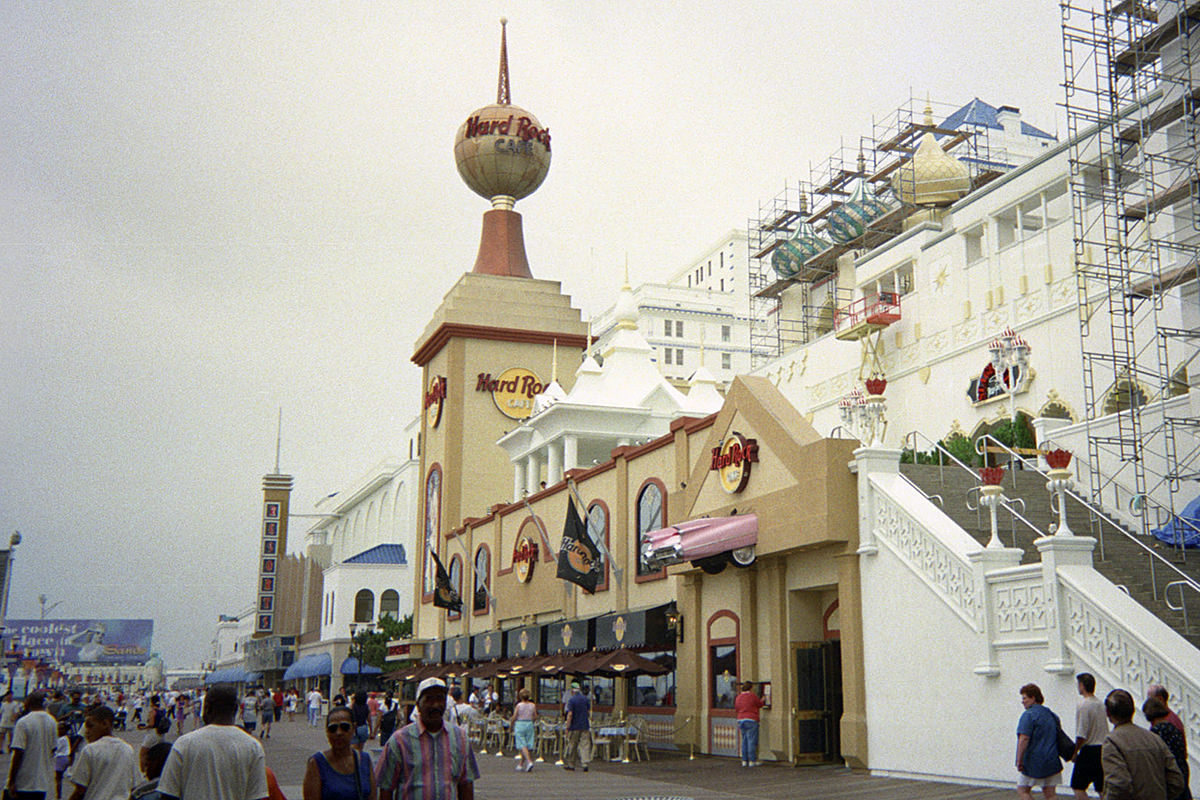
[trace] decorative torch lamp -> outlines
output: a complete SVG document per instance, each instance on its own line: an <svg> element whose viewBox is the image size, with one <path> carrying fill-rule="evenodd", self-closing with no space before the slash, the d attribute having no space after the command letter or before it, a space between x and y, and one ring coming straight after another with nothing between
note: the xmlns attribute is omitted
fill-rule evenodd
<svg viewBox="0 0 1200 800"><path fill-rule="evenodd" d="M1003 546L998 536L997 521L997 509L1004 500L1003 490L1001 485L1006 469L1002 467L984 467L979 470L982 482L980 502L990 509L990 519L991 535L986 547L990 549L997 549Z"/></svg>
<svg viewBox="0 0 1200 800"><path fill-rule="evenodd" d="M1072 488L1071 471L1069 467L1072 456L1072 452L1058 448L1045 453L1045 459L1049 466L1047 488L1052 494L1057 494L1057 508L1059 520L1055 536L1070 536L1074 534L1069 528L1066 517L1065 492Z"/></svg>
<svg viewBox="0 0 1200 800"><path fill-rule="evenodd" d="M989 346L992 366L997 376L1003 375L1003 383L1010 402L1010 417L1015 425L1016 419L1015 400L1016 382L1026 374L1031 348L1025 340L1016 334L1011 327L1006 327ZM1020 371L1014 374L1014 367Z"/></svg>
<svg viewBox="0 0 1200 800"><path fill-rule="evenodd" d="M885 434L887 425L886 414L886 401L884 394L887 385L887 381L882 375L876 374L866 380L867 395L864 400L867 425L870 431L870 444L881 444Z"/></svg>
<svg viewBox="0 0 1200 800"><path fill-rule="evenodd" d="M860 440L869 445L875 445L882 442L887 425L886 416L886 400L883 394L888 381L881 376L875 375L865 381L867 391L865 395L861 389L856 388L841 398L838 405L843 425L855 433Z"/></svg>

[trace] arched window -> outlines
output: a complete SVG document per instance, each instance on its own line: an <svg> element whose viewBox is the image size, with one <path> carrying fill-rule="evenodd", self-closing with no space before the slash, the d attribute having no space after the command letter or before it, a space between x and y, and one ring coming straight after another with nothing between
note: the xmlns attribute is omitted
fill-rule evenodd
<svg viewBox="0 0 1200 800"><path fill-rule="evenodd" d="M486 546L480 546L476 552L474 561L475 567L475 584L472 607L475 613L485 613L488 608L488 591L490 587L490 553Z"/></svg>
<svg viewBox="0 0 1200 800"><path fill-rule="evenodd" d="M374 617L374 593L365 588L358 591L355 596L354 611L354 622L359 623L369 623L373 621Z"/></svg>
<svg viewBox="0 0 1200 800"><path fill-rule="evenodd" d="M399 596L397 590L389 589L381 593L380 597L379 614L381 617L385 614L389 615L394 619L399 620Z"/></svg>
<svg viewBox="0 0 1200 800"><path fill-rule="evenodd" d="M430 470L426 480L424 518L424 550L422 557L424 565L424 594L432 594L435 585L436 569L429 556L429 552L434 552L438 545L438 535L440 531L440 510L441 482L440 468L434 465Z"/></svg>
<svg viewBox="0 0 1200 800"><path fill-rule="evenodd" d="M463 566L461 558L457 555L452 558L448 571L450 584L454 591L460 597L462 597L462 588ZM450 611L448 616L451 620L461 617L461 612Z"/></svg>
<svg viewBox="0 0 1200 800"><path fill-rule="evenodd" d="M634 556L637 564L637 576L656 575L661 571L647 566L641 556L641 545L646 533L665 527L665 509L663 491L657 482L650 481L645 484L638 496L637 505L637 536L634 542L635 552Z"/></svg>
<svg viewBox="0 0 1200 800"><path fill-rule="evenodd" d="M586 524L587 531L593 542L598 545L603 544L604 548L601 552L601 557L604 561L604 568L595 591L608 590L610 564L604 554L609 544L609 537L608 514L606 506L600 501L594 501L588 509Z"/></svg>

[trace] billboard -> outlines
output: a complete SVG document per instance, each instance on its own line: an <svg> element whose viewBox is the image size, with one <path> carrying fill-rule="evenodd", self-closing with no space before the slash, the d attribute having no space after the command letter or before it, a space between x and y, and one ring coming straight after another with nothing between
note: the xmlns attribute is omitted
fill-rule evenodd
<svg viewBox="0 0 1200 800"><path fill-rule="evenodd" d="M27 658L35 658L54 664L142 664L150 657L153 620L147 619L49 619L45 620L6 620L4 624L4 637L13 637L13 644L21 649Z"/></svg>

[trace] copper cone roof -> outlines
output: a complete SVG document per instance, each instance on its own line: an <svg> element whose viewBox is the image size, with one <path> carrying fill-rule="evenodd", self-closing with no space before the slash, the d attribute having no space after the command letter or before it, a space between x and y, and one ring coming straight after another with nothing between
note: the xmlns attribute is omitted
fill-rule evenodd
<svg viewBox="0 0 1200 800"><path fill-rule="evenodd" d="M513 277L532 278L523 241L523 228L521 215L515 211L503 209L494 209L484 213L480 244L473 271L477 273Z"/></svg>

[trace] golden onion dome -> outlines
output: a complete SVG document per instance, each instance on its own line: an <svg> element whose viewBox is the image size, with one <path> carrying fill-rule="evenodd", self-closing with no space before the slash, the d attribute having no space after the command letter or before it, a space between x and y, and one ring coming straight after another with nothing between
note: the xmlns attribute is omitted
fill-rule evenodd
<svg viewBox="0 0 1200 800"><path fill-rule="evenodd" d="M931 132L926 132L921 138L914 156L894 172L892 178L893 189L904 202L917 206L947 205L961 198L970 191L971 181L968 167L958 159L943 150ZM925 106L925 125L933 126L931 107Z"/></svg>

